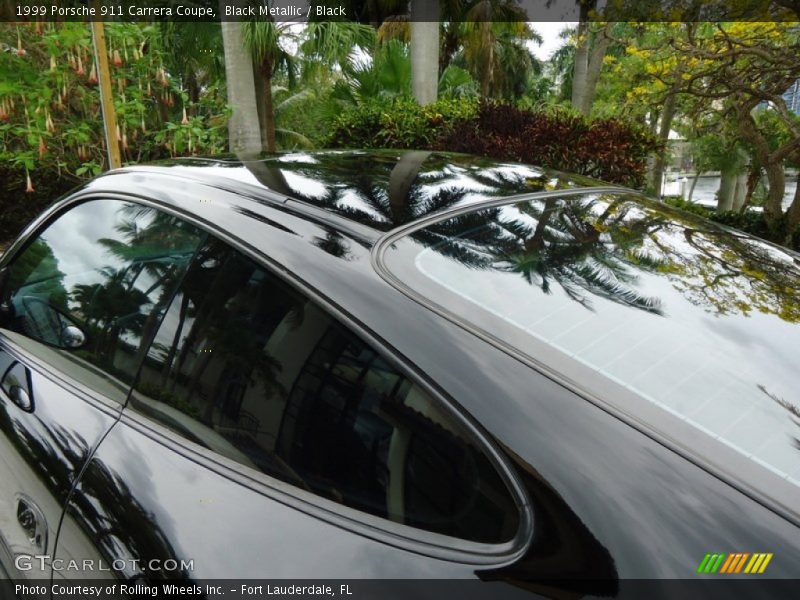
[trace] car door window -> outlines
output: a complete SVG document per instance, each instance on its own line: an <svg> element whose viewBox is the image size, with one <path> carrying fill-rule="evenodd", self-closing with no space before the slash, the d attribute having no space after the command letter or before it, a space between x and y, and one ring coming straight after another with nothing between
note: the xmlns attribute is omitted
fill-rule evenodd
<svg viewBox="0 0 800 600"><path fill-rule="evenodd" d="M146 346L143 342L153 334L178 281L204 236L199 230L173 216L137 203L104 199L88 201L66 211L34 238L11 262L3 292L3 326L18 335L12 336L48 363L108 396L124 401L125 394L134 377Z"/></svg>
<svg viewBox="0 0 800 600"><path fill-rule="evenodd" d="M392 521L451 536L482 542L505 542L515 535L519 521L516 505L505 484L464 426L383 356L308 299L230 247L213 240L201 249L169 307L144 362L131 399L131 408L162 423L189 440L226 457L331 500Z"/></svg>

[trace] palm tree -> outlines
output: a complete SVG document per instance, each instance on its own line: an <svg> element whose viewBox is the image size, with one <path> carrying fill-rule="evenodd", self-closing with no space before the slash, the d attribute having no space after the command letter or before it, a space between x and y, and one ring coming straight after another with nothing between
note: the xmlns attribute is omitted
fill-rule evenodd
<svg viewBox="0 0 800 600"><path fill-rule="evenodd" d="M565 41L551 56L548 62L547 70L556 90L556 100L560 102L570 101L573 85L573 79L575 64L575 45L568 41L570 37L576 35L578 29L572 28L565 28L558 36Z"/></svg>
<svg viewBox="0 0 800 600"><path fill-rule="evenodd" d="M331 72L346 73L352 68L354 55L360 51L370 53L374 51L377 38L375 29L367 25L345 22L312 22L306 27L300 49L303 58L302 67L302 80L307 82L322 71L326 76L330 76Z"/></svg>
<svg viewBox="0 0 800 600"><path fill-rule="evenodd" d="M414 97L420 105L426 105L436 101L438 88L439 42L439 0L411 0L411 63L412 85Z"/></svg>
<svg viewBox="0 0 800 600"><path fill-rule="evenodd" d="M204 87L223 78L225 73L224 53L222 31L218 22L190 21L188 22L165 22L160 24L164 48L165 66L169 73L178 78L191 103L197 103Z"/></svg>
<svg viewBox="0 0 800 600"><path fill-rule="evenodd" d="M111 255L121 261L122 267L108 266L100 270L106 281L100 284L75 286L72 299L79 303L89 326L93 318L95 327L100 326L98 345L106 349L108 360L112 360L116 341L123 332L130 332L142 339L148 339L158 326L162 312L171 296L175 279L187 265L201 238L193 227L184 225L169 214L134 204L125 204L120 211L121 222L114 228L120 235L119 239L104 238L97 241ZM147 344L141 344L138 350L137 361L144 356ZM146 288L143 284L142 273L150 276ZM150 304L151 310L143 310Z"/></svg>
<svg viewBox="0 0 800 600"><path fill-rule="evenodd" d="M445 252L468 267L517 273L529 284L539 287L543 293L551 294L555 284L572 300L591 310L591 295L656 314L662 314L659 299L638 293L635 286L637 279L632 264L640 270L658 270L664 262L640 250L642 241L650 230L659 224L652 219L629 219L623 200L612 201L599 216L594 216L601 207L596 200L548 198L505 207L505 210L477 216L476 222L466 229L459 223L451 233L452 225L443 221L446 244L434 246L436 251ZM510 217L515 209L519 218Z"/></svg>
<svg viewBox="0 0 800 600"><path fill-rule="evenodd" d="M276 23L272 21L252 21L244 24L244 40L254 59L257 104L263 149L269 152L275 151L281 138L286 145L310 146L310 141L296 133L278 128L275 124L282 110L314 93L309 91L295 94L293 90L298 73L302 76L306 84L324 67L342 72L351 62L352 55L358 48L371 50L375 40L375 31L368 26L355 23L333 22L310 23L302 34L294 32L293 23ZM285 87L274 86L274 81L279 74L288 82ZM276 94L280 90L284 95L283 102L276 102ZM297 55L288 48L294 45L301 51Z"/></svg>
<svg viewBox="0 0 800 600"><path fill-rule="evenodd" d="M368 98L384 98L396 96L409 96L411 92L411 64L408 53L408 46L397 40L390 40L377 48L371 62L352 66L345 75L347 75L334 86L334 99L354 104L359 103Z"/></svg>
<svg viewBox="0 0 800 600"><path fill-rule="evenodd" d="M513 96L514 92L524 88L528 73L534 68L534 59L524 42L531 40L541 42L541 38L522 21L467 21L461 24L461 49L454 59L455 64L462 62L479 83L481 92L484 97ZM478 4L474 10L491 8L491 2L486 1Z"/></svg>
<svg viewBox="0 0 800 600"><path fill-rule="evenodd" d="M367 63L355 63L345 70L342 78L335 82L331 101L336 109L359 104L368 100L380 98L408 97L412 96L412 65L408 45L397 39L390 39L376 49L371 61ZM477 94L477 84L466 70L450 64L439 78L437 84L437 97L448 97L469 96Z"/></svg>
<svg viewBox="0 0 800 600"><path fill-rule="evenodd" d="M244 45L243 23L235 21L222 21L221 26L223 39L228 103L233 110L229 121L229 144L231 152L240 155L254 155L261 152L262 142L260 132L254 125L260 122L256 99L256 92L252 58L249 48Z"/></svg>
<svg viewBox="0 0 800 600"><path fill-rule="evenodd" d="M294 82L297 67L293 56L282 44L282 37L292 36L289 29L292 23L288 22L277 24L271 20L247 21L243 25L243 40L254 61L256 79L255 90L257 100L258 119L263 149L271 153L277 149L276 142L274 98L272 89L274 77L280 72L286 74L291 86Z"/></svg>

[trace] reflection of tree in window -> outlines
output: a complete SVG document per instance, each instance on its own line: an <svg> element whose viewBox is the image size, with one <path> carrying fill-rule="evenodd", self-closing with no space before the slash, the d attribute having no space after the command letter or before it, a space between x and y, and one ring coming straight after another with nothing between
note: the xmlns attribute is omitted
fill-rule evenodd
<svg viewBox="0 0 800 600"><path fill-rule="evenodd" d="M330 499L391 520L450 535L484 541L510 540L517 527L517 510L501 479L455 420L436 405L389 362L303 296L238 253L213 240L199 251L168 311L141 372L131 405L187 438L229 458Z"/></svg>
<svg viewBox="0 0 800 600"><path fill-rule="evenodd" d="M71 208L58 218L13 261L10 278L18 330L33 339L60 347L58 332L48 332L32 326L42 321L41 315L62 313L81 329L86 339L86 346L69 352L126 382L131 380L143 353L142 339L150 337L159 321L164 307L173 292L173 286L186 267L202 235L193 227L165 213L132 203L97 199ZM80 244L74 245L68 242L78 232L85 233Z"/></svg>
<svg viewBox="0 0 800 600"><path fill-rule="evenodd" d="M280 456L295 469L315 492L348 505L392 520L449 535L485 541L498 541L512 537L516 526L515 511L503 484L489 463L450 416L435 407L428 397L373 350L337 324L332 323L304 365L290 394L280 431L278 446Z"/></svg>
<svg viewBox="0 0 800 600"><path fill-rule="evenodd" d="M43 239L37 239L31 243L21 255L14 261L14 265L9 274L8 290L16 290L24 284L35 286L35 293L46 295L53 306L66 309L67 301L67 293L63 282L65 275L58 267L58 261L51 247Z"/></svg>

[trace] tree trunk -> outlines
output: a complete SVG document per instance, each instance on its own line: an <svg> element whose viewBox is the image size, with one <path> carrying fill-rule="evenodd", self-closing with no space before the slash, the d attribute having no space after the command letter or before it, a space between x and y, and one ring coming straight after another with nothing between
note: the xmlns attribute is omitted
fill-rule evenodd
<svg viewBox="0 0 800 600"><path fill-rule="evenodd" d="M264 136L265 148L267 152L274 152L277 150L276 141L276 134L274 106L272 87L272 78L273 72L271 62L265 62L261 69L262 79L262 91L264 99L264 115L265 129Z"/></svg>
<svg viewBox="0 0 800 600"><path fill-rule="evenodd" d="M740 212L742 209L746 200L748 175L747 172L739 172L736 177L733 196L732 207L732 211Z"/></svg>
<svg viewBox="0 0 800 600"><path fill-rule="evenodd" d="M258 115L255 100L255 90L251 56L244 43L241 22L223 21L221 25L225 58L226 80L228 103L233 110L229 122L229 143L230 151L238 155L249 155L258 154L261 150L261 142L258 127Z"/></svg>
<svg viewBox="0 0 800 600"><path fill-rule="evenodd" d="M264 86L260 65L254 63L253 68L255 87L256 104L259 122L259 131L261 142L262 151L267 151L267 123L265 107Z"/></svg>
<svg viewBox="0 0 800 600"><path fill-rule="evenodd" d="M769 189L764 205L764 215L770 228L775 231L780 225L783 214L782 204L785 191L785 176L784 165L780 163L767 164L765 168Z"/></svg>
<svg viewBox="0 0 800 600"><path fill-rule="evenodd" d="M412 78L412 89L415 98L420 105L430 104L437 100L438 88L439 57L439 0L411 0L411 32L410 51Z"/></svg>
<svg viewBox="0 0 800 600"><path fill-rule="evenodd" d="M526 252L539 252L544 246L544 236L552 216L557 207L557 198L546 198L544 201L544 206L535 228L533 235L525 241L525 248Z"/></svg>
<svg viewBox="0 0 800 600"><path fill-rule="evenodd" d="M458 50L460 44L460 40L458 34L458 23L449 23L444 26L444 35L440 44L439 65L439 77L443 72L451 64L454 56Z"/></svg>
<svg viewBox="0 0 800 600"><path fill-rule="evenodd" d="M727 170L721 172L720 186L717 195L717 212L728 212L732 210L733 206L733 200L737 177L736 170Z"/></svg>
<svg viewBox="0 0 800 600"><path fill-rule="evenodd" d="M597 85L603 64L603 60L610 42L608 34L613 23L606 23L604 27L596 36L588 56L584 88L581 100L580 111L585 117L591 113Z"/></svg>
<svg viewBox="0 0 800 600"><path fill-rule="evenodd" d="M589 24L582 20L578 26L578 35L573 72L571 104L576 110L580 112L584 104L584 99L586 92L589 50Z"/></svg>
<svg viewBox="0 0 800 600"><path fill-rule="evenodd" d="M784 245L791 247L792 238L795 231L800 225L800 178L799 176L792 202L786 214L785 228L785 233L783 241Z"/></svg>
<svg viewBox="0 0 800 600"><path fill-rule="evenodd" d="M199 101L201 87L197 79L196 75L193 73L187 77L186 84L187 94L190 100L193 104L197 104Z"/></svg>
<svg viewBox="0 0 800 600"><path fill-rule="evenodd" d="M661 113L661 120L658 133L658 139L663 143L663 148L656 156L653 166L652 185L655 193L660 199L662 196L662 189L664 172L667 159L669 135L675 112L676 97L676 93L670 93L666 98Z"/></svg>
<svg viewBox="0 0 800 600"><path fill-rule="evenodd" d="M483 73L481 75L481 93L484 98L489 98L491 91L491 87L493 80L493 71L495 58L494 56L495 48L493 43L487 44L487 54L485 58ZM491 23L487 24L482 24L483 27L490 27Z"/></svg>
<svg viewBox="0 0 800 600"><path fill-rule="evenodd" d="M248 161L246 160L241 162L245 168L251 172L256 179L266 187L279 194L291 197L297 197L301 193L289 185L281 169L272 166L268 166L264 161L258 160Z"/></svg>
<svg viewBox="0 0 800 600"><path fill-rule="evenodd" d="M785 190L785 175L783 161L775 159L766 139L758 130L751 112L757 104L757 100L739 101L736 106L739 128L742 137L754 147L757 159L765 170L769 188L767 197L764 205L764 217L770 230L773 235L779 236L783 220L783 214L782 203Z"/></svg>
<svg viewBox="0 0 800 600"><path fill-rule="evenodd" d="M405 152L397 162L390 173L389 184L389 201L390 211L394 226L410 221L408 201L408 194L412 185L418 176L420 169L432 152L422 150Z"/></svg>
<svg viewBox="0 0 800 600"><path fill-rule="evenodd" d="M744 202L740 210L743 213L750 205L757 186L761 178L761 167L757 160L753 160L750 165L747 180L745 197Z"/></svg>
<svg viewBox="0 0 800 600"><path fill-rule="evenodd" d="M166 389L172 367L178 348L180 344L181 336L186 319L188 315L189 301L189 296L184 293L181 298L181 302L179 310L179 318L173 339L162 369L161 378L161 385L162 389Z"/></svg>
<svg viewBox="0 0 800 600"><path fill-rule="evenodd" d="M693 195L697 183L702 173L700 170L696 170L696 172L693 178L691 186L686 200L691 203Z"/></svg>

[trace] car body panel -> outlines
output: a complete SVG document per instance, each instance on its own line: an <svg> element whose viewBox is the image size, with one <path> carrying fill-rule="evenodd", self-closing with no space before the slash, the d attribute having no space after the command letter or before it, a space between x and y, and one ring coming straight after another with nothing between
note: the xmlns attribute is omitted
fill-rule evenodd
<svg viewBox="0 0 800 600"><path fill-rule="evenodd" d="M144 431L133 416L125 415L101 444L70 501L58 542L57 557L194 559L194 570L186 578L313 576L346 577L471 577L510 579L527 588L614 593L621 578L690 578L707 551L774 552L767 577L798 577L795 553L800 544L800 529L770 509L607 410L391 287L372 267L371 252L381 228L340 225L341 215L323 218L318 208L291 201L269 190L254 199L250 187L237 194L235 180L222 185L202 172L194 179L178 172L192 170L185 163L179 168L129 170L94 179L72 198L132 194L195 222L258 259L312 296L352 328L362 331L419 379L452 400L501 449L526 489L533 508L533 534L525 555L492 565L434 558L422 549L398 548L379 535L368 535L361 526L348 527L309 515L300 503L276 500L262 474L246 478L234 468L223 474L190 452L173 452L169 440ZM134 525L112 543L98 542L98 531L106 519L125 520ZM222 551L205 530L237 540Z"/></svg>
<svg viewBox="0 0 800 600"><path fill-rule="evenodd" d="M23 411L12 402L6 393L0 391L0 482L0 545L7 558L5 569L18 578L50 578L49 562L29 557L52 555L64 506L70 492L90 454L115 421L121 406L112 407L82 394L80 390L66 386L62 380L52 378L50 373L24 353L24 338L15 340L4 333L0 338L0 367L4 372L11 361L18 361L30 370L30 394L34 403L32 412ZM19 509L28 504L43 537L40 543L31 542L29 532L20 527ZM17 557L22 557L21 569L16 569Z"/></svg>

